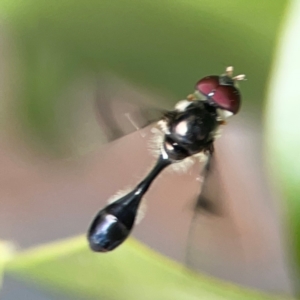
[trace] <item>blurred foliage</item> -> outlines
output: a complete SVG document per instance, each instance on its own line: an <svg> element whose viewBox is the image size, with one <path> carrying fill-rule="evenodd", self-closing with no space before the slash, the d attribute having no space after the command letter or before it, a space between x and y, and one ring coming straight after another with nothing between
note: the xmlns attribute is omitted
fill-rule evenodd
<svg viewBox="0 0 300 300"><path fill-rule="evenodd" d="M112 72L125 79L153 90L160 94L173 95L173 99L167 99L174 103L191 92L197 79L208 74L220 74L227 65L235 65L237 73L246 73L250 80L243 85L244 109L256 107L258 112L262 104L276 37L283 15L287 1L280 0L276 1L235 1L173 0L151 1L125 0L121 1L101 0L78 1L61 0L57 1L35 0L20 1L2 0L0 4L0 16L9 30L11 37L11 46L14 50L9 53L16 66L15 75L20 80L9 80L16 95L17 118L21 123L22 128L28 130L49 149L58 150L76 146L70 144L70 135L76 135L70 129L74 112L78 108L73 98L64 96L65 90L77 80L84 77L93 78L103 73Z"/></svg>
<svg viewBox="0 0 300 300"><path fill-rule="evenodd" d="M271 173L275 180L275 190L281 192L284 200L282 207L286 212L288 227L287 237L289 242L298 266L292 268L297 274L296 284L300 296L300 285L299 281L300 275L300 220L299 216L300 210L300 161L299 157L300 149L300 136L299 132L300 128L299 118L300 102L299 103L300 95L298 84L299 79L300 62L299 58L300 48L299 32L300 30L300 1L293 1L290 7L286 24L279 45L274 65L269 89L268 102L265 121L267 129L266 132L266 156L270 166Z"/></svg>
<svg viewBox="0 0 300 300"><path fill-rule="evenodd" d="M93 253L88 249L86 239L82 237L34 249L22 254L8 265L12 275L37 283L49 289L59 289L71 295L76 295L85 299L104 299L133 300L138 299L151 300L155 299L174 300L211 299L215 300L228 299L235 300L251 299L256 300L279 299L283 300L292 298L281 296L272 296L237 287L206 276L201 276L143 246L137 242L131 239L115 251L106 255L101 255Z"/></svg>
<svg viewBox="0 0 300 300"><path fill-rule="evenodd" d="M0 287L1 289L2 277L3 271L5 268L6 263L13 257L13 253L14 253L12 245L10 243L3 241L0 240Z"/></svg>

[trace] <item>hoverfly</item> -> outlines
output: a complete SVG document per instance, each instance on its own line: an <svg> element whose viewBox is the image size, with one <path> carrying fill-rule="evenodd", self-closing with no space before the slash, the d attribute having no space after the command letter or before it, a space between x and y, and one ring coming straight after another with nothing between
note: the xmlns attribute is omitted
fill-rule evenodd
<svg viewBox="0 0 300 300"><path fill-rule="evenodd" d="M163 135L158 146L159 153L156 164L146 177L130 192L100 210L94 219L88 231L88 240L91 250L98 252L105 252L113 250L123 242L130 234L134 226L139 206L145 194L153 181L158 175L162 171L168 166L181 163L191 157L205 158L205 165L203 169L203 180L207 176L212 160L214 149L213 145L215 140L219 135L221 126L225 123L227 118L238 113L241 103L241 96L236 84L237 81L244 80L245 75L240 75L233 77L233 67L227 67L225 73L219 76L213 75L204 77L196 83L196 91L184 100L179 101L175 106L174 110L165 112L157 125ZM202 189L198 201L198 205L205 207L209 210L209 199L206 199Z"/></svg>

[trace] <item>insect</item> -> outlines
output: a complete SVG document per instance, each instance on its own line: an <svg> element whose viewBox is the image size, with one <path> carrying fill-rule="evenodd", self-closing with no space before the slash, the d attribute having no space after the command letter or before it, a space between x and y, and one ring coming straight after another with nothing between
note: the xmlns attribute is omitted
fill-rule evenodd
<svg viewBox="0 0 300 300"><path fill-rule="evenodd" d="M100 210L92 222L88 231L88 240L91 250L98 252L105 252L113 250L123 242L130 234L134 226L138 210L143 197L149 188L154 179L168 166L178 164L191 157L195 158L200 157L205 158L205 165L203 169L203 178L205 179L209 171L214 151L213 142L219 135L220 127L225 124L227 118L238 113L241 103L241 96L235 82L239 80L244 80L245 75L240 75L233 77L233 67L227 67L225 73L219 76L213 75L204 77L196 83L196 91L184 100L179 101L175 106L174 110L165 112L157 124L162 133L162 138L159 145L159 154L156 164L146 177L130 192ZM209 208L209 203L203 194L203 187L198 200L203 207Z"/></svg>

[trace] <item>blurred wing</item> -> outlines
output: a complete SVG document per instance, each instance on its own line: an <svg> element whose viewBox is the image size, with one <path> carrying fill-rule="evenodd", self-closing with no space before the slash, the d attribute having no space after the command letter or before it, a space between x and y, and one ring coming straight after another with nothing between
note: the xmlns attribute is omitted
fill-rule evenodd
<svg viewBox="0 0 300 300"><path fill-rule="evenodd" d="M186 255L186 262L188 266L200 272L204 272L214 276L229 280L236 280L235 275L240 273L241 261L244 260L244 254L238 229L233 219L230 214L226 201L226 192L223 185L220 170L220 161L218 161L215 153L208 158L207 163L203 169L202 174L203 179L202 184L201 191L198 197L194 211L194 215L191 224L188 239Z"/></svg>
<svg viewBox="0 0 300 300"><path fill-rule="evenodd" d="M222 206L222 202L220 201L221 195L220 187L217 185L220 183L218 170L217 165L216 157L214 153L209 153L207 159L206 163L203 168L201 176L202 185L201 190L197 199L195 207L195 211L200 214L203 213L207 213L215 215L221 215Z"/></svg>
<svg viewBox="0 0 300 300"><path fill-rule="evenodd" d="M165 109L161 107L156 106L153 99L150 98L138 93L132 88L118 81L103 81L97 86L96 99L96 108L98 121L107 141L112 141L126 135L143 128L159 120L163 116Z"/></svg>

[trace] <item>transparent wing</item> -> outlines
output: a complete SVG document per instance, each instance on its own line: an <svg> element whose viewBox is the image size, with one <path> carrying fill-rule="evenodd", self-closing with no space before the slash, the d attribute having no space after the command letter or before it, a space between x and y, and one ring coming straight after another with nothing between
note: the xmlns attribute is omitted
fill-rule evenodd
<svg viewBox="0 0 300 300"><path fill-rule="evenodd" d="M221 215L221 209L222 203L220 200L220 189L217 185L219 181L219 176L217 168L216 155L212 152L207 155L207 160L203 168L201 176L201 181L202 183L200 192L196 202L195 209L199 214L204 213L208 213L214 215Z"/></svg>
<svg viewBox="0 0 300 300"><path fill-rule="evenodd" d="M96 111L99 124L108 142L114 140L150 125L150 124L159 120L162 116L165 110L162 104L159 105L154 99L139 92L132 87L128 86L121 81L109 79L111 80L103 80L98 84L96 92Z"/></svg>
<svg viewBox="0 0 300 300"><path fill-rule="evenodd" d="M222 183L222 175L220 172L220 163L215 153L209 156L207 162L202 171L202 184L200 193L197 199L189 233L186 254L186 262L188 266L200 272L204 272L214 276L229 280L238 281L235 274L241 274L240 270L241 260L244 260L244 255L241 243L239 232L234 220L230 214L227 206L226 197L226 191Z"/></svg>

